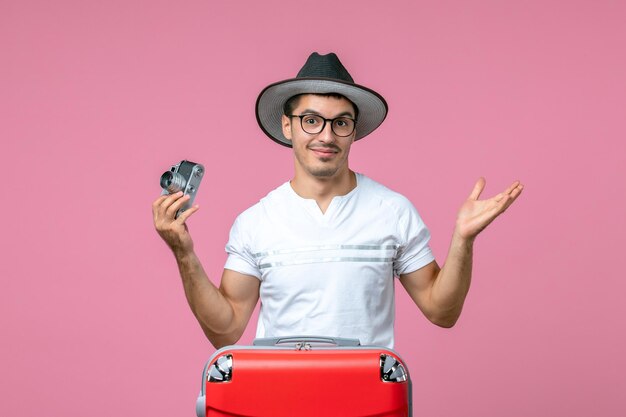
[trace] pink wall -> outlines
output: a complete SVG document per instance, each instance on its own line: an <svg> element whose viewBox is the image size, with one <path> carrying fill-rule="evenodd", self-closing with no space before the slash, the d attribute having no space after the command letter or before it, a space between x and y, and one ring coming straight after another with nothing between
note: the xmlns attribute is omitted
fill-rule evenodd
<svg viewBox="0 0 626 417"><path fill-rule="evenodd" d="M294 76L310 52L337 52L356 80L381 92L390 102L389 118L379 130L353 148L352 167L405 194L414 202L433 233L432 247L443 263L457 210L478 176L487 177L486 195L492 195L519 177L526 186L523 196L477 242L473 288L458 326L448 331L431 326L399 290L397 347L413 371L416 416L623 416L626 360L623 259L625 224L626 7L619 1L454 2L450 1L319 1L305 5L292 2L45 1L0 1L0 131L3 172L0 239L0 321L2 340L0 347L0 416L175 416L192 415L202 365L212 351L187 307L172 256L153 230L149 204L159 194L158 177L168 165L185 158L203 162L208 170L198 200L202 207L190 222L199 254L214 282L218 280L225 258L223 248L234 217L292 174L291 152L267 140L257 127L253 111L256 95L266 84Z"/></svg>

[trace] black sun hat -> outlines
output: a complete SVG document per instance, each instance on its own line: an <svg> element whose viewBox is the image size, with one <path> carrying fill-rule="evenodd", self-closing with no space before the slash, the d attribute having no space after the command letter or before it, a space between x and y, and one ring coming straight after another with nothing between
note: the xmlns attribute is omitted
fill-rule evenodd
<svg viewBox="0 0 626 417"><path fill-rule="evenodd" d="M334 53L323 55L314 52L309 57L296 77L271 84L259 94L256 104L256 115L258 123L264 133L276 142L287 147L291 147L291 142L285 138L282 132L281 119L285 102L293 96L306 93L321 94L335 93L344 96L355 104L358 108L358 116L355 140L361 139L376 129L385 119L388 109L387 103L381 95L371 89L354 83L353 79Z"/></svg>

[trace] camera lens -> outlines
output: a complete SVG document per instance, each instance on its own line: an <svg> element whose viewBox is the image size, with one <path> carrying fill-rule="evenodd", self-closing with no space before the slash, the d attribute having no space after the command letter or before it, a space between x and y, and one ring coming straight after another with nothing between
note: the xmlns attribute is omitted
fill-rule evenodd
<svg viewBox="0 0 626 417"><path fill-rule="evenodd" d="M167 171L161 176L160 181L160 186L171 194L185 189L186 181L182 174Z"/></svg>

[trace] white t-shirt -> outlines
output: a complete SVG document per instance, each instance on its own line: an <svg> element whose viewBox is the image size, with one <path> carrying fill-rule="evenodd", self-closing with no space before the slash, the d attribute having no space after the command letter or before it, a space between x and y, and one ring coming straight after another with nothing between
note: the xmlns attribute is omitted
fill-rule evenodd
<svg viewBox="0 0 626 417"><path fill-rule="evenodd" d="M270 337L304 335L330 336L359 339L361 344L394 347L394 277L417 270L433 261L434 257L428 245L430 234L413 205L403 196L360 174L356 174L357 186L347 195L334 197L325 213L321 212L315 200L299 197L288 182L271 192L258 203L239 215L232 228L226 250L229 255L224 268L257 277L261 281L260 288L261 308L257 328L257 337Z"/></svg>

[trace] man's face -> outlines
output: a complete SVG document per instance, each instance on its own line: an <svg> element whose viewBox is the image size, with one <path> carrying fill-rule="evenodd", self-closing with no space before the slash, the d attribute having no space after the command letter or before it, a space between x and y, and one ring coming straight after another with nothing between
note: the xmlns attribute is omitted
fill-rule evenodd
<svg viewBox="0 0 626 417"><path fill-rule="evenodd" d="M291 141L296 162L296 170L303 170L308 174L318 178L330 178L348 171L348 157L350 148L355 136L355 131L350 136L344 137L337 136L332 130L330 123L326 122L324 129L319 134L311 134L304 132L301 125L300 118L283 116L282 121L283 133L285 137ZM299 100L297 107L293 110L292 115L315 114L327 119L342 117L355 118L355 111L351 102L344 98L338 98L330 96L308 95L303 95Z"/></svg>

